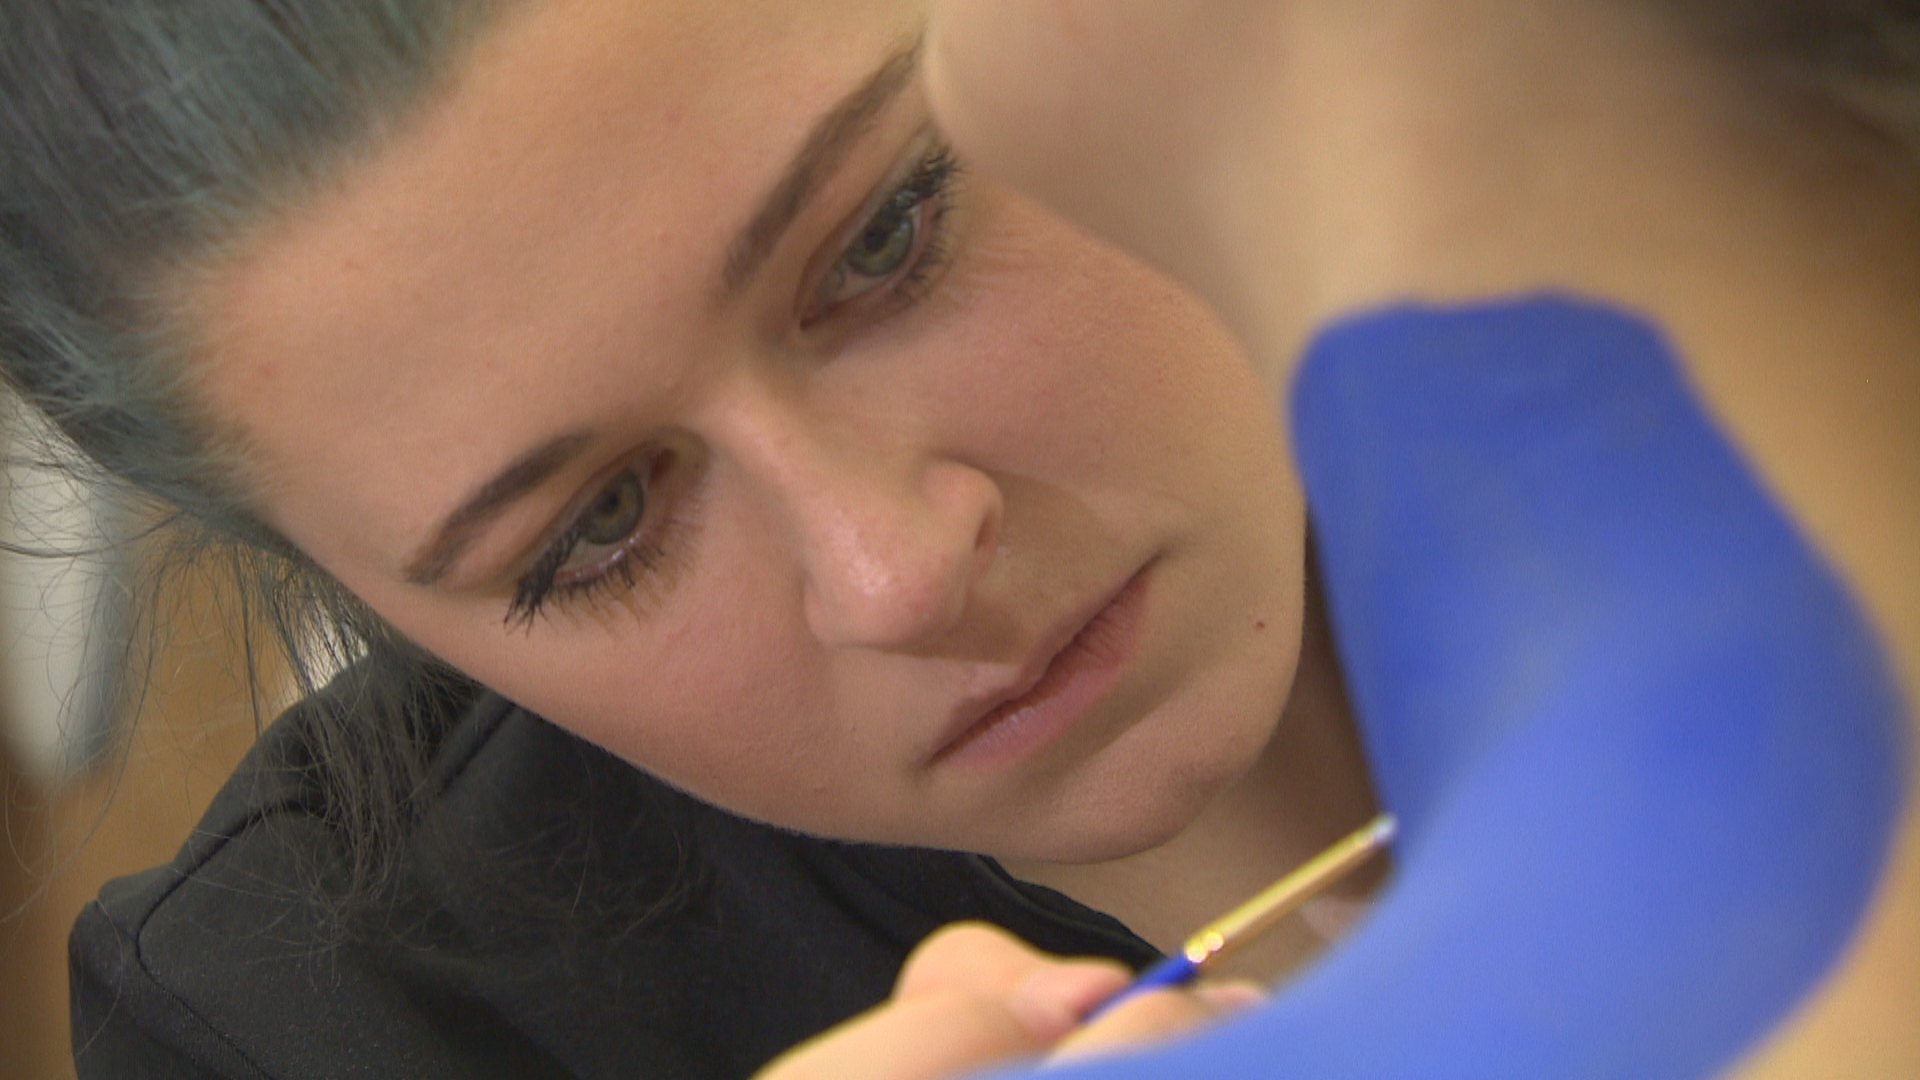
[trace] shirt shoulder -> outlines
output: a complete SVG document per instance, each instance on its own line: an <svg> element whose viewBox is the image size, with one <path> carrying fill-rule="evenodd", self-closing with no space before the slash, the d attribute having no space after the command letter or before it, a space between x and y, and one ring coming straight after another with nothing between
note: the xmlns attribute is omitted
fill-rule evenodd
<svg viewBox="0 0 1920 1080"><path fill-rule="evenodd" d="M747 1077L782 1050L885 999L904 956L938 925L964 918L994 921L1055 952L1114 956L1137 966L1155 954L1112 921L1016 882L972 855L824 841L743 819L703 803L496 696L479 690L461 699L432 766L437 791L408 839L396 886L377 903L346 911L326 899L346 856L319 787L298 708L271 728L172 865L111 883L77 923L72 942L76 1052L82 1077L174 1076L161 1066L180 1061L183 1077L628 1077L640 1061L649 1080L730 1080Z"/></svg>
<svg viewBox="0 0 1920 1080"><path fill-rule="evenodd" d="M80 1077L327 1077L556 1077L568 1075L462 992L459 970L434 970L435 950L418 951L419 935L445 931L419 904L385 910L386 917L424 916L427 923L412 935L366 935L353 916L329 899L329 885L345 863L345 850L314 777L307 707L297 707L271 726L222 790L171 864L109 882L77 920L69 942L75 1063ZM512 707L480 694L455 703L463 712L454 730L497 726Z"/></svg>

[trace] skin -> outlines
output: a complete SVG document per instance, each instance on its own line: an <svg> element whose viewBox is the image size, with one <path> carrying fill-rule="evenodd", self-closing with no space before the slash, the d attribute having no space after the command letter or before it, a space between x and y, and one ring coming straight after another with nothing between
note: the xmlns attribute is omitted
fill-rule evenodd
<svg viewBox="0 0 1920 1080"><path fill-rule="evenodd" d="M854 231L925 153L929 109L911 80L819 183L753 274L729 287L729 251L813 126L924 29L914 4L829 0L807 5L551 0L518 8L483 39L442 94L319 192L173 284L202 409L236 437L262 515L403 633L482 683L686 790L742 814L821 835L977 851L1112 912L1164 948L1366 818L1372 803L1331 658L1303 585L1304 510L1264 384L1214 315L1163 277L987 178L964 176L946 219L948 256L909 302L889 303L893 282L822 313L816 299ZM1015 755L941 755L955 717L1015 683L1129 582L1143 583L1131 640L1115 683L1056 737ZM656 571L515 619L512 601L540 552L637 461L650 486L642 534ZM534 447L569 450L545 481L476 528L458 559L421 559L444 520ZM903 978L903 1000L922 1003L875 1028L885 1036L986 998L1010 1009L1005 982L977 983L961 963ZM1164 1032L1215 1010L1201 995L1167 994L1115 1014L1108 1039ZM1255 965L1269 974L1299 961L1322 936L1297 923ZM1087 984L1062 976L1037 993L1057 1016L1079 1015ZM969 1055L981 1062L1054 1044L1059 1025L1014 1047L1002 1040ZM1009 945L1042 970L1056 962Z"/></svg>
<svg viewBox="0 0 1920 1080"><path fill-rule="evenodd" d="M928 67L934 107L960 147L991 171L1172 272L1218 306L1272 385L1282 386L1308 332L1329 318L1390 299L1463 300L1558 286L1651 313L1676 340L1705 401L1783 503L1833 562L1878 628L1911 702L1920 692L1920 492L1920 263L1920 179L1913 164L1831 114L1772 98L1659 19L1658 4L1233 0L1197 6L1130 0L948 0L938 5ZM1737 1071L1743 1077L1920 1075L1920 799L1911 798L1881 890L1850 954L1808 1006Z"/></svg>
<svg viewBox="0 0 1920 1080"><path fill-rule="evenodd" d="M1102 961L1064 961L1038 953L996 928L979 924L954 924L931 935L908 959L891 1002L790 1051L771 1063L757 1080L841 1080L846 1077L886 1077L890 1080L938 1080L996 1061L1042 1056L1056 1063L1095 1055L1145 1039L1170 1036L1256 1003L1261 993L1248 984L1214 983L1186 993L1161 992L1132 998L1085 1025L1080 1016L1125 986L1129 975L1121 966Z"/></svg>

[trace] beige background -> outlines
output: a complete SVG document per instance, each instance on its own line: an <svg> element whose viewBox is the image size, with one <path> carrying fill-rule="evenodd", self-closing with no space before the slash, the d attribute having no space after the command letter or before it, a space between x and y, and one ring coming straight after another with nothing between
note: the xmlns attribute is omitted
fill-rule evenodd
<svg viewBox="0 0 1920 1080"><path fill-rule="evenodd" d="M253 737L254 723L244 681L224 629L219 593L203 579L187 581L167 606L166 647L155 666L149 693L122 764L53 791L25 776L0 743L0 886L0 1080L71 1080L65 939L76 914L107 879L169 860Z"/></svg>

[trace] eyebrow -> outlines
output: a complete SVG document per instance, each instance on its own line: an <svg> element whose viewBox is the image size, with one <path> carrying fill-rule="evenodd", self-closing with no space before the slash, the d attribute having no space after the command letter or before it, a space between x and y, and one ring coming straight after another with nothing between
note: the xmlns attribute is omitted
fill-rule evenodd
<svg viewBox="0 0 1920 1080"><path fill-rule="evenodd" d="M919 64L921 46L919 39L888 57L865 81L815 122L807 138L778 182L771 188L757 212L730 247L723 279L727 295L737 293L749 283L808 201L843 162L875 120L912 81Z"/></svg>
<svg viewBox="0 0 1920 1080"><path fill-rule="evenodd" d="M809 200L844 161L879 116L912 82L922 49L917 37L910 45L890 55L862 84L844 97L816 121L798 152L729 248L723 279L727 294L736 293L747 286ZM415 586L430 586L443 579L482 533L508 506L538 489L587 448L593 439L588 433L570 433L550 440L521 455L472 494L444 519L429 541L403 565L404 580Z"/></svg>
<svg viewBox="0 0 1920 1080"><path fill-rule="evenodd" d="M593 441L591 436L582 432L558 436L522 455L477 490L446 518L431 540L404 566L405 580L412 585L431 586L445 576L487 525L512 503L537 489L578 455Z"/></svg>

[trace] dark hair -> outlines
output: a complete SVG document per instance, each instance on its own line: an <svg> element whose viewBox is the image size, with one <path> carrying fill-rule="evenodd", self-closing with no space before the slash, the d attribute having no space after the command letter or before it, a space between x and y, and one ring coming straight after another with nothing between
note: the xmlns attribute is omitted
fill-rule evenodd
<svg viewBox="0 0 1920 1080"><path fill-rule="evenodd" d="M13 391L44 413L103 479L140 493L194 529L181 547L189 559L218 554L239 578L248 602L243 621L273 629L303 690L344 666L340 682L318 705L311 752L328 807L351 855L350 895L377 888L424 800L437 719L423 705L457 677L411 646L250 512L232 441L193 409L181 342L169 332L163 286L210 259L368 153L429 101L501 0L5 0L0 3L0 372ZM1658 0L1767 80L1826 99L1910 154L1920 145L1920 7L1911 0Z"/></svg>
<svg viewBox="0 0 1920 1080"><path fill-rule="evenodd" d="M80 455L40 446L33 456L61 461L120 498L144 502L169 551L141 561L163 572L191 564L225 566L238 581L240 634L277 638L301 692L341 672L310 730L322 799L350 852L349 896L376 889L420 801L436 716L419 705L455 676L406 642L250 511L231 438L195 413L182 353L158 290L182 268L211 257L314 189L424 106L498 3L479 0L8 0L0 6L0 372L8 388L43 414Z"/></svg>

